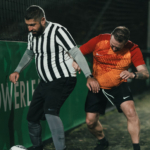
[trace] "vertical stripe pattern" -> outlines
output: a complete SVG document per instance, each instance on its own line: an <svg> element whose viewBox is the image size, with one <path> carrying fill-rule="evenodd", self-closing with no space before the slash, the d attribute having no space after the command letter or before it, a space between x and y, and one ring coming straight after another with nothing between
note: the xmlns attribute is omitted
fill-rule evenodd
<svg viewBox="0 0 150 150"><path fill-rule="evenodd" d="M68 51L76 46L76 42L75 44L74 40L68 31L62 26L58 24L50 22L43 33L43 34L37 37L32 35L32 33L29 33L28 38L28 49L33 51L35 54L35 61L38 74L41 79L46 82L50 82L56 79L62 78L65 77L71 77L76 76L75 71L72 66L73 59L72 58L69 54Z"/></svg>

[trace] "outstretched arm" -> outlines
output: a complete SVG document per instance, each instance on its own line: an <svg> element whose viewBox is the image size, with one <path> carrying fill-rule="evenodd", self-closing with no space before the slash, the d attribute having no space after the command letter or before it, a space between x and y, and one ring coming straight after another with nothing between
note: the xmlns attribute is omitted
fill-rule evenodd
<svg viewBox="0 0 150 150"><path fill-rule="evenodd" d="M17 67L14 72L15 73L10 74L9 78L11 82L15 83L14 84L18 81L19 77L19 73L25 68L27 67L32 60L34 56L34 55L33 51L27 49L24 54Z"/></svg>
<svg viewBox="0 0 150 150"><path fill-rule="evenodd" d="M77 46L76 46L69 51L69 52L71 56L72 56L79 66L78 69L80 70L79 68L80 67L83 72L87 79L87 87L88 87L91 92L92 89L93 93L98 93L100 88L99 84L96 79L90 76L92 74L90 70L86 60L85 59L85 58Z"/></svg>
<svg viewBox="0 0 150 150"><path fill-rule="evenodd" d="M34 56L34 55L33 51L27 49L24 54L17 67L14 72L18 72L19 73L29 65L32 60Z"/></svg>
<svg viewBox="0 0 150 150"><path fill-rule="evenodd" d="M72 56L79 66L83 72L86 77L89 77L87 76L91 75L91 71L90 71L89 67L85 58L77 46L76 46L69 51L69 52L71 56Z"/></svg>
<svg viewBox="0 0 150 150"><path fill-rule="evenodd" d="M90 77L90 75L92 75L87 63L82 53L81 53L74 40L68 31L64 27L60 27L57 31L56 36L56 42L66 50L74 59L80 67L84 74L87 78L87 86L91 92L91 89L94 93L99 92L100 86L99 88L99 84L96 79Z"/></svg>
<svg viewBox="0 0 150 150"><path fill-rule="evenodd" d="M136 76L135 79L148 79L149 77L149 73L147 68L146 65L140 65L136 67L137 71L136 73L135 71Z"/></svg>

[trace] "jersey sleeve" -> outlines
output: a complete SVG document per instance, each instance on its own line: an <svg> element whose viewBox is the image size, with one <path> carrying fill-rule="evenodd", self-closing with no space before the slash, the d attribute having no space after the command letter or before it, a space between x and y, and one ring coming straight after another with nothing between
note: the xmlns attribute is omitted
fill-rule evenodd
<svg viewBox="0 0 150 150"><path fill-rule="evenodd" d="M130 43L131 49L130 47L131 56L131 60L134 66L137 67L137 66L145 64L145 61L144 61L142 53L138 45L133 43Z"/></svg>
<svg viewBox="0 0 150 150"><path fill-rule="evenodd" d="M76 45L76 44L73 38L69 32L67 31L68 30L63 27L61 27L57 30L56 35L56 42L61 46L67 51L68 51L75 47Z"/></svg>
<svg viewBox="0 0 150 150"><path fill-rule="evenodd" d="M85 55L93 52L97 43L100 41L100 35L99 35L95 37L90 40L86 43L81 46L80 45L80 49L83 55Z"/></svg>

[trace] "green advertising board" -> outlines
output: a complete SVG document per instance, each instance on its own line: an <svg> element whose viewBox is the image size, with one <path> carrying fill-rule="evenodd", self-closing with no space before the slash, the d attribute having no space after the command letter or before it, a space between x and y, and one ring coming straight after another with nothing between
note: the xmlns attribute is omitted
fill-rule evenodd
<svg viewBox="0 0 150 150"><path fill-rule="evenodd" d="M25 147L29 147L32 145L29 137L26 117L28 110L32 97L32 95L36 87L40 80L37 75L34 59L27 68L20 73L20 77L18 82L14 86L9 80L9 75L13 72L20 60L23 54L26 49L27 43L19 42L10 42L0 41L0 64L1 68L0 75L0 150L9 150L11 146L16 145L24 145ZM80 124L85 121L84 105L87 92L86 83L86 79L82 73L81 75L77 75L77 84L74 90L64 104L60 112L60 116L63 122L65 130L66 131ZM46 121L42 121L42 139L45 140L51 137L51 134Z"/></svg>

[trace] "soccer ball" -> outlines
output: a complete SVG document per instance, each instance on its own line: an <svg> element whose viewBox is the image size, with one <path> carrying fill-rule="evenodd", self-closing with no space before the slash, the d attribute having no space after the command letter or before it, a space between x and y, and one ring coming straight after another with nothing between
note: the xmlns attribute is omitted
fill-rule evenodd
<svg viewBox="0 0 150 150"><path fill-rule="evenodd" d="M11 147L10 150L28 150L23 146L21 145L18 145Z"/></svg>

